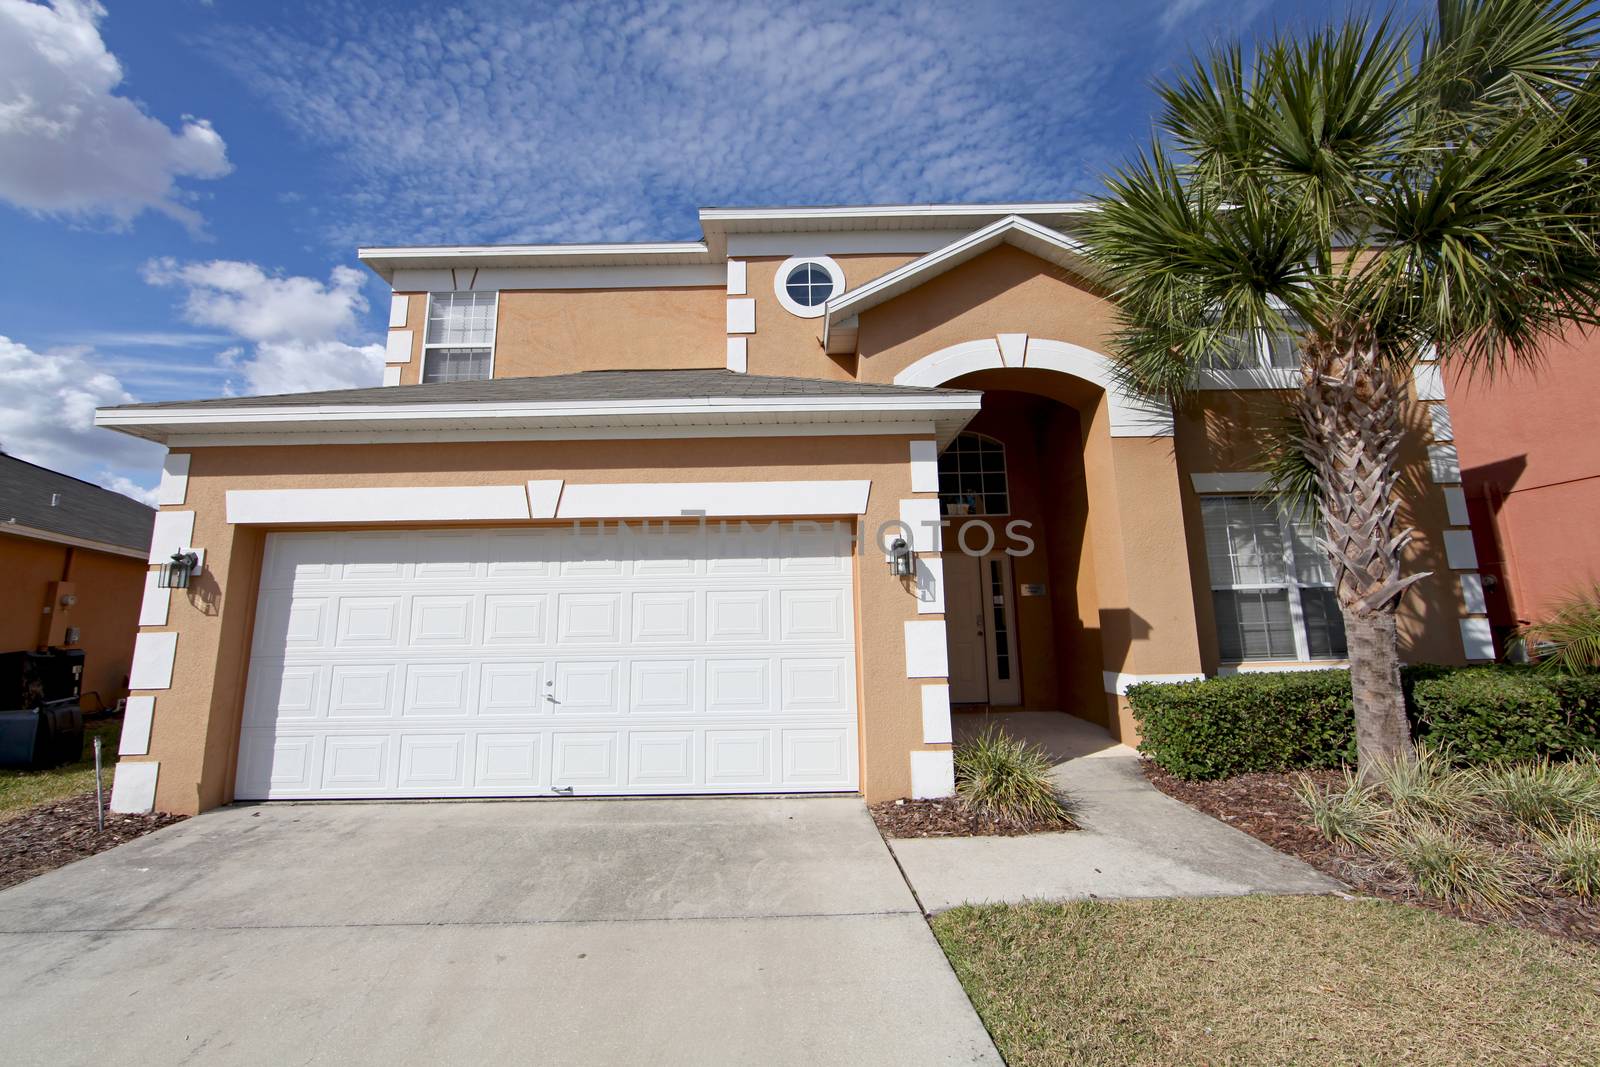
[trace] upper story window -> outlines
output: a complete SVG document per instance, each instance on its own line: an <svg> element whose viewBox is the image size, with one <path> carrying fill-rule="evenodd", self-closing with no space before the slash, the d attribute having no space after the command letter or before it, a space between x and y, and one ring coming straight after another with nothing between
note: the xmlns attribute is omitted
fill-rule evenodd
<svg viewBox="0 0 1600 1067"><path fill-rule="evenodd" d="M974 515L992 516L1010 514L1004 446L997 440L975 433L961 433L939 458L940 505L944 514L957 516Z"/></svg>
<svg viewBox="0 0 1600 1067"><path fill-rule="evenodd" d="M827 300L844 293L845 281L842 270L833 259L822 256L790 258L780 265L774 277L775 293L781 305L791 313L801 317L818 317L825 313Z"/></svg>
<svg viewBox="0 0 1600 1067"><path fill-rule="evenodd" d="M493 355L498 293L494 291L477 292L446 292L430 294L428 316L423 355L422 382L428 383L485 379L492 376Z"/></svg>
<svg viewBox="0 0 1600 1067"><path fill-rule="evenodd" d="M1316 540L1314 521L1287 515L1275 503L1252 496L1202 496L1201 507L1221 661L1343 659L1348 655L1343 621L1334 591L1331 562Z"/></svg>
<svg viewBox="0 0 1600 1067"><path fill-rule="evenodd" d="M1290 329L1279 331L1239 332L1230 339L1228 356L1214 358L1208 361L1208 369L1221 370L1294 369L1299 367L1301 358L1300 344L1307 326L1296 316L1284 311Z"/></svg>

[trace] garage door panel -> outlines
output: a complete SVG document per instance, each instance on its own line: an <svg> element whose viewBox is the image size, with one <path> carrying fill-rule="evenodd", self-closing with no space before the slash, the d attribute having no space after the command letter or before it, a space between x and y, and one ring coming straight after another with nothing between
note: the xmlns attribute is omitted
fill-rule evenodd
<svg viewBox="0 0 1600 1067"><path fill-rule="evenodd" d="M480 668L480 713L485 716L531 716L550 712L551 705L546 699L544 681L546 674L544 661L536 661L483 663Z"/></svg>
<svg viewBox="0 0 1600 1067"><path fill-rule="evenodd" d="M557 611L556 644L565 646L584 645L616 645L622 643L622 591L597 593L588 592L559 594Z"/></svg>
<svg viewBox="0 0 1600 1067"><path fill-rule="evenodd" d="M637 659L630 661L629 713L634 714L692 714L697 705L696 685L697 661L692 658L677 659Z"/></svg>
<svg viewBox="0 0 1600 1067"><path fill-rule="evenodd" d="M455 718L469 716L473 710L471 696L473 669L471 663L410 663L405 666L405 697L401 711L402 717L407 719L448 717Z"/></svg>
<svg viewBox="0 0 1600 1067"><path fill-rule="evenodd" d="M358 664L343 663L332 665L329 672L329 698L325 717L330 720L387 718L396 716L395 678L398 668L395 664L374 663Z"/></svg>
<svg viewBox="0 0 1600 1067"><path fill-rule="evenodd" d="M568 732L554 734L552 740L552 785L557 786L615 787L620 784L618 777L618 736L616 732Z"/></svg>
<svg viewBox="0 0 1600 1067"><path fill-rule="evenodd" d="M786 539L778 527L760 527L726 538L696 527L606 540L560 528L269 535L245 702L237 790L239 797L535 796L569 785L579 794L853 790L856 781L855 662L849 560L829 559L814 532Z"/></svg>
<svg viewBox="0 0 1600 1067"><path fill-rule="evenodd" d="M629 785L655 788L692 785L695 780L695 759L696 735L694 730L634 730L629 732L629 760L627 781Z"/></svg>
<svg viewBox="0 0 1600 1067"><path fill-rule="evenodd" d="M483 643L489 646L538 646L546 643L549 631L550 596L544 594L489 594L484 599Z"/></svg>
<svg viewBox="0 0 1600 1067"><path fill-rule="evenodd" d="M412 647L465 647L474 644L474 619L478 612L478 604L472 596L416 595L409 599L410 611L409 642Z"/></svg>

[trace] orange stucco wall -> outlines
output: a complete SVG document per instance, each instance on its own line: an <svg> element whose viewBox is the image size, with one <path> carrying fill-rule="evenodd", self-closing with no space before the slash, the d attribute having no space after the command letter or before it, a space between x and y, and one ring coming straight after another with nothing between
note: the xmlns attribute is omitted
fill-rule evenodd
<svg viewBox="0 0 1600 1067"><path fill-rule="evenodd" d="M1510 628L1520 622L1537 620L1574 592L1591 588L1600 580L1600 441L1594 433L1596 396L1600 396L1600 338L1574 333L1565 343L1550 347L1542 366L1473 377L1457 372L1448 375L1448 400L1480 567L1498 582L1486 592L1487 606L1501 647Z"/></svg>
<svg viewBox="0 0 1600 1067"><path fill-rule="evenodd" d="M126 686L147 564L139 559L11 535L0 535L0 558L7 575L4 609L0 614L0 651L29 650L50 645L79 648L85 652L83 693L97 693L108 708L127 693ZM81 633L78 642L68 645L64 636L68 627L77 627ZM70 594L78 599L71 607L60 604L60 597ZM85 707L92 710L98 706L86 696Z"/></svg>
<svg viewBox="0 0 1600 1067"><path fill-rule="evenodd" d="M558 478L584 483L868 479L872 482L868 511L860 520L869 532L898 517L900 500L919 496L910 490L909 438L896 436L625 441L574 441L406 445L209 448L193 451L185 509L195 511L194 543L207 549L206 569L185 596L174 596L167 628L179 633L172 689L157 692L149 759L159 761L157 808L188 813L226 803L232 796L238 733L262 549L267 528L229 525L224 494L231 489L261 489L516 484L535 479ZM949 747L922 744L921 679L907 679L902 624L917 618L915 593L883 568L881 550L859 560L857 590L862 790L873 801L910 793L909 752Z"/></svg>

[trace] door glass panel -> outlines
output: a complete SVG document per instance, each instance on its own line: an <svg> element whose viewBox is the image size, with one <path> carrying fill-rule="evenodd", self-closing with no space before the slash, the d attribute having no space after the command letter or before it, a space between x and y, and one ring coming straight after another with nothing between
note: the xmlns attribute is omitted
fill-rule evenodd
<svg viewBox="0 0 1600 1067"><path fill-rule="evenodd" d="M1010 680L1009 646L1009 639L1005 605L1005 591L1001 563L997 560L990 560L989 565L995 648L995 658L996 678L1001 681Z"/></svg>

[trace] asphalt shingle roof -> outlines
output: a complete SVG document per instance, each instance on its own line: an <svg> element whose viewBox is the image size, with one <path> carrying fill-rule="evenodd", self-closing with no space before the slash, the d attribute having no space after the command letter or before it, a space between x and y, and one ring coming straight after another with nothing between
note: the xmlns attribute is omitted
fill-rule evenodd
<svg viewBox="0 0 1600 1067"><path fill-rule="evenodd" d="M155 510L121 494L0 453L0 524L11 523L72 537L142 550L150 546ZM52 506L52 496L58 494L57 503Z"/></svg>
<svg viewBox="0 0 1600 1067"><path fill-rule="evenodd" d="M973 391L801 378L749 375L723 370L618 370L415 385L123 405L112 410L141 410L336 405L386 405L448 403L574 402L703 398L862 397L979 395Z"/></svg>

